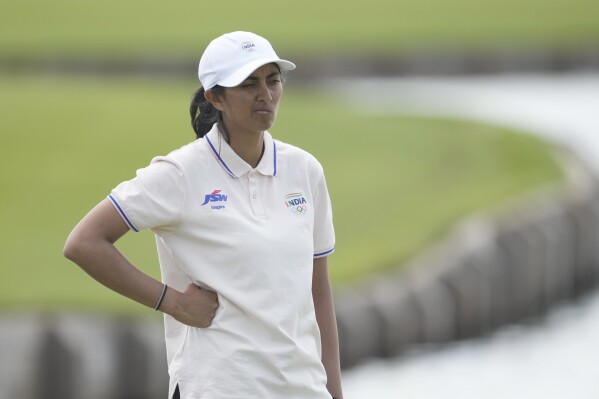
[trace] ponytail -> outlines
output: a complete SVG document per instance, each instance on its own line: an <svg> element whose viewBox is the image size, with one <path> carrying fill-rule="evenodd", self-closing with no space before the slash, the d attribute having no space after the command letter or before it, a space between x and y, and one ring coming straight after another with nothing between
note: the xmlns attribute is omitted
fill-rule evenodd
<svg viewBox="0 0 599 399"><path fill-rule="evenodd" d="M222 120L222 113L212 105L205 97L205 91L203 87L201 87L193 94L190 106L190 110L191 124L196 134L197 138L200 138L207 134L213 127L214 123L218 123L221 130L224 134L227 141L228 139L226 132L226 128ZM220 86L216 86L210 89L217 95L224 95L224 88Z"/></svg>

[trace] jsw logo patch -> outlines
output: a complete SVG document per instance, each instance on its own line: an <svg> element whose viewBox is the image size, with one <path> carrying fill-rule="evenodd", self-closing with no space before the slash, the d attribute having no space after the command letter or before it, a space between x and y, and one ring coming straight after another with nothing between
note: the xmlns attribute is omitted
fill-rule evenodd
<svg viewBox="0 0 599 399"><path fill-rule="evenodd" d="M222 190L215 190L210 194L205 195L205 198L203 204L202 202L202 207L210 202L218 203L219 202L227 202L227 195L221 193ZM225 207L224 203L219 205L211 205L212 210L213 209L221 209Z"/></svg>

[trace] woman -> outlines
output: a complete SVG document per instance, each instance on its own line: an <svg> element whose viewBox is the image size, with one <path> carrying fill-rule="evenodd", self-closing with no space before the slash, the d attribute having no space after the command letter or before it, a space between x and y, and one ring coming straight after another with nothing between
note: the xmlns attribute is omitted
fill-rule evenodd
<svg viewBox="0 0 599 399"><path fill-rule="evenodd" d="M267 130L274 124L283 90L281 74L295 68L294 64L278 57L267 40L250 32L233 32L219 37L210 43L201 58L198 72L202 88L195 93L190 109L192 124L199 139L164 157L157 157L133 179L120 184L77 225L67 240L64 253L94 278L109 288L140 303L164 312L168 365L170 377L169 398L306 398L342 398L339 363L337 330L326 259L335 247L330 202L322 169L316 159L300 149L273 139ZM151 229L155 233L163 282L159 282L137 269L115 248L114 243L128 231Z"/></svg>

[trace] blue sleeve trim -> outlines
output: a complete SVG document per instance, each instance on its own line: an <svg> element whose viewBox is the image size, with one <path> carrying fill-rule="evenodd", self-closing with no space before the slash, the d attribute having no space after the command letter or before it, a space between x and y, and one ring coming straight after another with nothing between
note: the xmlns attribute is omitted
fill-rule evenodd
<svg viewBox="0 0 599 399"><path fill-rule="evenodd" d="M139 232L139 230L134 226L125 213L114 197L110 194L108 197L114 205L128 226L135 232Z"/></svg>
<svg viewBox="0 0 599 399"><path fill-rule="evenodd" d="M314 254L314 258L321 257L329 254L334 252L334 248L330 249L330 250L319 253Z"/></svg>

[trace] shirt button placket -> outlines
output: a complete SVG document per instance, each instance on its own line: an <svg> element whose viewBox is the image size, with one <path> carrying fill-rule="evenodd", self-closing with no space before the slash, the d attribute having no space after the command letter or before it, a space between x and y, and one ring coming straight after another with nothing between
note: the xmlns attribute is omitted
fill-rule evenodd
<svg viewBox="0 0 599 399"><path fill-rule="evenodd" d="M258 191L257 177L255 171L251 171L248 173L249 185L250 202L254 215L260 218L266 218L260 197Z"/></svg>

